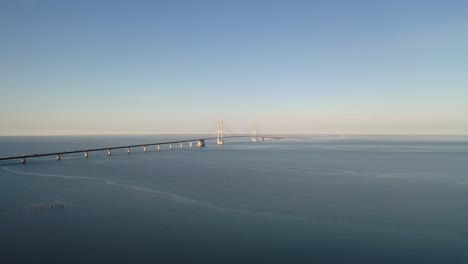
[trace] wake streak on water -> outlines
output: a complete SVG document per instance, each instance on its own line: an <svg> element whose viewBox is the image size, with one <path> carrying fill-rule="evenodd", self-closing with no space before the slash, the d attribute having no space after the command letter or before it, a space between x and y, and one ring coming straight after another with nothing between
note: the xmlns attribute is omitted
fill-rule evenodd
<svg viewBox="0 0 468 264"><path fill-rule="evenodd" d="M203 202L182 196L174 193L156 190L149 189L141 187L124 184L117 183L112 181L105 181L106 184L112 185L128 189L133 190L140 192L150 193L164 196L170 198L174 201L189 204L197 205L206 207L212 209L221 210L225 208L223 208L212 205L208 203Z"/></svg>
<svg viewBox="0 0 468 264"><path fill-rule="evenodd" d="M298 216L290 215L276 214L256 212L249 211L245 210L231 209L218 206L190 198L177 194L158 190L154 190L136 186L114 182L115 179L100 177L75 176L69 175L62 175L42 173L16 171L6 167L1 168L7 172L15 174L32 176L47 177L70 179L77 179L92 180L101 181L107 184L140 192L149 193L158 195L166 197L175 202L198 206L204 207L213 210L223 212L228 212L251 215L267 217L271 217L294 220L307 220L307 218ZM123 179L117 179L120 180L125 180Z"/></svg>
<svg viewBox="0 0 468 264"><path fill-rule="evenodd" d="M266 217L270 217L294 220L311 220L305 217L291 215L281 214L274 214L268 213L256 212L245 210L234 209L226 208L218 206L197 200L185 197L174 193L155 190L148 189L129 185L116 183L111 181L106 181L107 184L109 184L142 192L150 193L164 196L169 198L174 201L189 204L201 206L210 209L223 212L228 212L258 216Z"/></svg>
<svg viewBox="0 0 468 264"><path fill-rule="evenodd" d="M95 177L80 176L64 175L58 175L42 173L26 172L11 170L11 169L7 167L3 167L2 169L7 172L14 173L12 174L27 175L32 176L49 177L58 178L73 179L77 179L96 180L110 180L109 178Z"/></svg>
<svg viewBox="0 0 468 264"><path fill-rule="evenodd" d="M379 226L373 226L353 223L349 223L328 219L315 219L308 217L288 214L260 212L238 209L227 208L218 206L208 203L183 196L175 193L157 190L149 189L137 186L119 183L115 182L115 180L134 182L126 179L116 179L101 177L93 177L81 176L63 175L16 171L6 167L1 168L7 172L14 174L44 177L60 178L76 180L78 179L89 180L93 180L107 184L135 191L161 196L167 198L172 201L185 204L197 206L224 213L232 213L257 217L298 221L312 223L318 225L324 225L332 223L343 228L358 228L364 230L371 230L380 232L384 231L390 233L401 232L401 230L397 230L392 228ZM434 232L420 231L419 234L425 236L429 236L430 238L439 237L447 237L461 239L461 237L455 234Z"/></svg>

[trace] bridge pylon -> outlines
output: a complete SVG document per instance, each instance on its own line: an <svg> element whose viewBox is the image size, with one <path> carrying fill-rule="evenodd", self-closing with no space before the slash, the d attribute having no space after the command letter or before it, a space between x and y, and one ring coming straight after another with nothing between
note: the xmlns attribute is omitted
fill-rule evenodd
<svg viewBox="0 0 468 264"><path fill-rule="evenodd" d="M217 141L217 145L222 145L224 144L223 135L223 120L219 120L218 122L218 126Z"/></svg>
<svg viewBox="0 0 468 264"><path fill-rule="evenodd" d="M257 127L253 126L252 133L252 140L251 138L252 142L256 142L257 140L257 133L256 128Z"/></svg>

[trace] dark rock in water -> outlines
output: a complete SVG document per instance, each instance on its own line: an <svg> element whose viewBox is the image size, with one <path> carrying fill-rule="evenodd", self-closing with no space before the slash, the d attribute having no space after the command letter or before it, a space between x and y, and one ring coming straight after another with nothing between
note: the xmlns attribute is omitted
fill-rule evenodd
<svg viewBox="0 0 468 264"><path fill-rule="evenodd" d="M49 208L63 208L66 206L62 203L49 203Z"/></svg>
<svg viewBox="0 0 468 264"><path fill-rule="evenodd" d="M51 209L59 208L63 208L67 205L65 202L61 201L51 201L53 202L45 203L36 203L28 205L27 210L27 211L32 212L36 212L45 211Z"/></svg>

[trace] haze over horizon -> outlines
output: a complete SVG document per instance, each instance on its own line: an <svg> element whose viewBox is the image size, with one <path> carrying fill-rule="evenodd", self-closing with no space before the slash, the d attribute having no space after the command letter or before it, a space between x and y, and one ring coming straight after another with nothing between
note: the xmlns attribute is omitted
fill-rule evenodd
<svg viewBox="0 0 468 264"><path fill-rule="evenodd" d="M261 134L468 134L468 1L164 1L0 1L0 135L56 135L127 134L216 133L216 121L223 118L230 133L248 133L254 123Z"/></svg>

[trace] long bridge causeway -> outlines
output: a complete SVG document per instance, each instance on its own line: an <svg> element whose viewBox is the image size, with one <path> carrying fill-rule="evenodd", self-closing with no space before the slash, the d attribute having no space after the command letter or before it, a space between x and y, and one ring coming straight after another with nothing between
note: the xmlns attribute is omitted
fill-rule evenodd
<svg viewBox="0 0 468 264"><path fill-rule="evenodd" d="M144 152L147 152L149 146L157 146L157 151L161 151L161 145L169 145L169 149L172 150L174 147L174 145L182 149L187 142L191 149L194 145L195 141L197 147L205 147L205 140L217 140L218 145L224 145L224 138L241 138L252 137L253 142L257 141L257 137L264 141L265 138L278 139L280 138L276 137L258 137L254 128L252 135L244 135L228 136L224 136L223 129L223 122L221 119L218 124L218 133L217 137L202 138L194 139L188 139L165 142L161 142L144 144L130 145L110 147L96 148L77 150L58 152L53 152L47 153L18 155L16 156L0 157L0 161L11 160L20 160L22 164L26 163L26 159L40 157L51 156L55 156L57 161L61 160L61 155L83 153L85 158L88 158L90 152L107 151L107 155L111 156L113 150L122 149L127 149L127 153L131 154L133 148L141 148L142 146Z"/></svg>

